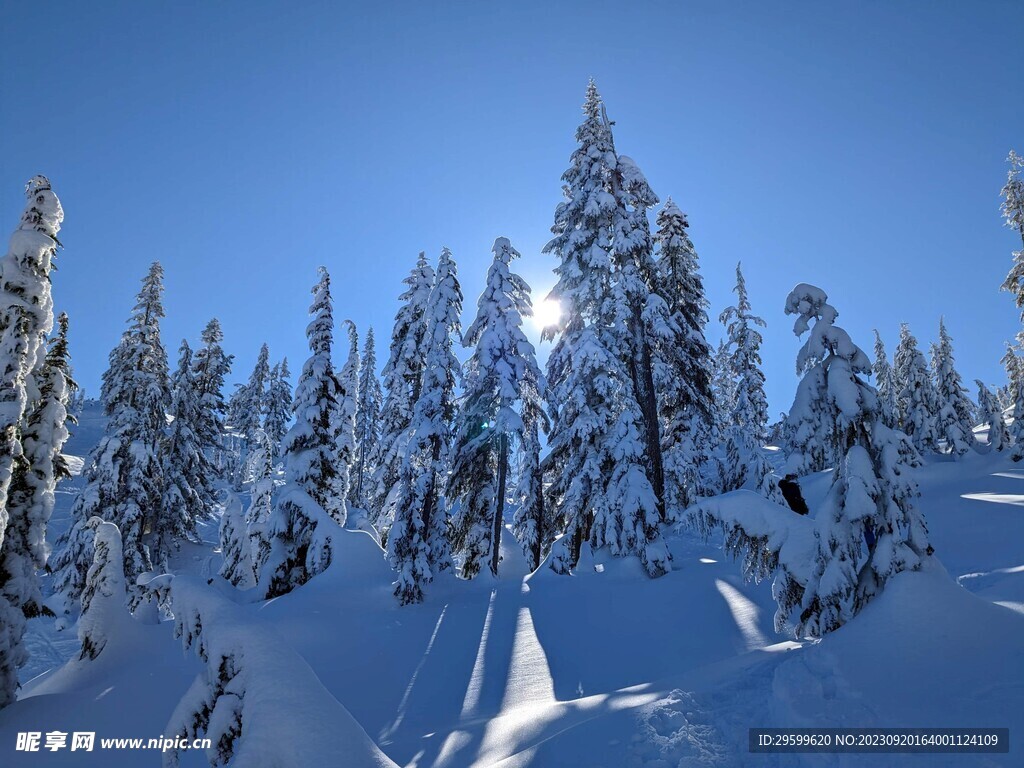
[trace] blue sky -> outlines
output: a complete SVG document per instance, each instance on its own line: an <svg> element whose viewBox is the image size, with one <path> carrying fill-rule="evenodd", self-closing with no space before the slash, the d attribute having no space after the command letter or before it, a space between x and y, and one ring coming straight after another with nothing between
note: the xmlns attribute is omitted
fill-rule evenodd
<svg viewBox="0 0 1024 768"><path fill-rule="evenodd" d="M6 3L0 10L0 222L12 230L23 206L22 185L35 172L49 175L67 211L54 297L70 315L77 376L94 395L148 263L160 259L167 273L165 340L173 360L181 337L194 341L210 316L221 318L239 379L247 376L262 341L299 368L305 355L305 313L318 264L328 265L334 280L338 317L376 326L380 347L386 344L403 278L421 249L435 257L446 244L458 260L470 321L496 235L507 235L524 255L519 269L541 294L553 284L553 260L543 254L588 77L595 77L616 127L616 147L636 160L662 199L671 196L688 213L713 309L709 337L718 338L717 314L730 302L736 262L742 259L754 308L768 320L763 353L772 413L788 408L794 391L797 342L781 307L796 282L814 282L829 292L847 330L869 352L876 326L892 351L901 321L908 321L926 349L944 313L965 380L1001 381L1002 344L1021 327L1010 296L998 290L1018 243L997 214L1008 149L1023 150L1024 3L606 3L582 3Z"/></svg>

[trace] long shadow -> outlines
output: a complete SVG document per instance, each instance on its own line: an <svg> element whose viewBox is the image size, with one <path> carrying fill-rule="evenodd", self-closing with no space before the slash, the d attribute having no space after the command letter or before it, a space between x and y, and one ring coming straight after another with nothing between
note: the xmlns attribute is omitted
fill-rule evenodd
<svg viewBox="0 0 1024 768"><path fill-rule="evenodd" d="M463 703L463 692L470 683L478 640L484 625L486 608L475 601L457 602L449 601L439 616L418 663L412 672L396 707L394 715L378 734L378 744L398 763L407 765L415 756L418 765L430 765L421 758L425 734L432 734L427 739L428 744L435 732L445 732L458 721ZM407 610L426 610L428 606L417 606Z"/></svg>
<svg viewBox="0 0 1024 768"><path fill-rule="evenodd" d="M451 720L454 724L450 731L436 733L424 739L421 750L416 756L416 766L436 766L440 760L444 764L469 766L475 764L481 748L486 728L475 727L499 714L505 697L511 667L513 646L521 603L517 584L498 584L492 589L484 623L479 636L471 674L462 691L462 700L458 717Z"/></svg>

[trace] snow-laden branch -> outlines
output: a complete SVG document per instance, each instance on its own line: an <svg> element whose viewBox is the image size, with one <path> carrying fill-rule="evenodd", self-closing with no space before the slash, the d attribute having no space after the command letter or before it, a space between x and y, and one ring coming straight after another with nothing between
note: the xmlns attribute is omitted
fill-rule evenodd
<svg viewBox="0 0 1024 768"><path fill-rule="evenodd" d="M806 580L814 552L814 521L749 490L738 490L698 502L684 513L681 524L695 530L707 540L720 531L724 537L723 550L742 562L744 577L758 582L772 575L782 565L791 573Z"/></svg>

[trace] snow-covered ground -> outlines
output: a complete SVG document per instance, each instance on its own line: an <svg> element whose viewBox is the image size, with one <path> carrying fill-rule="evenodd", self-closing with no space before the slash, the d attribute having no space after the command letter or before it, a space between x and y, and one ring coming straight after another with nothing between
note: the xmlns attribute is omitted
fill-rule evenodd
<svg viewBox="0 0 1024 768"><path fill-rule="evenodd" d="M924 510L939 563L922 572L899 575L857 619L817 644L800 644L774 634L770 584L747 584L713 541L706 544L687 532L669 535L675 570L652 582L637 562L590 555L577 576L561 577L543 569L529 576L518 553L508 548L502 578L460 582L449 576L434 582L423 605L399 607L391 594L392 575L371 535L351 530L340 540L331 569L289 595L257 605L205 581L217 566L213 526L203 529L209 544L182 551L177 567L200 578L189 580L189 594L229 642L244 646L257 709L241 766L256 765L254 753L281 765L310 766L311 755L333 744L338 765L478 766L653 766L943 765L1018 766L1024 762L1024 469L1003 457L972 453L955 462L936 457L918 472ZM73 634L54 632L50 618L30 622L32 660L24 672L21 699L0 713L0 766L158 766L161 758L154 750L15 752L17 731L94 731L98 737L159 737L204 665L173 636L173 624L129 623L94 662L79 662ZM1009 726L1011 753L970 757L877 755L752 755L747 752L748 727L789 726ZM88 409L66 452L83 456L102 430L102 416ZM51 535L66 527L74 480L63 487ZM831 476L824 472L803 483L811 507L825 492ZM205 754L182 752L182 766L206 766Z"/></svg>

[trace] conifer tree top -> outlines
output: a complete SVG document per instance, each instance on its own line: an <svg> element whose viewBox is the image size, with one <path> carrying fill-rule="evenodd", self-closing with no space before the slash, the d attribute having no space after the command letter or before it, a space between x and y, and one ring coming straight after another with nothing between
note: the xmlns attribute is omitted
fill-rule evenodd
<svg viewBox="0 0 1024 768"><path fill-rule="evenodd" d="M63 210L59 200L52 190L51 184L45 176L39 175L33 177L26 183L25 192L28 203L22 215L19 230L32 230L42 233L55 240L64 217Z"/></svg>

